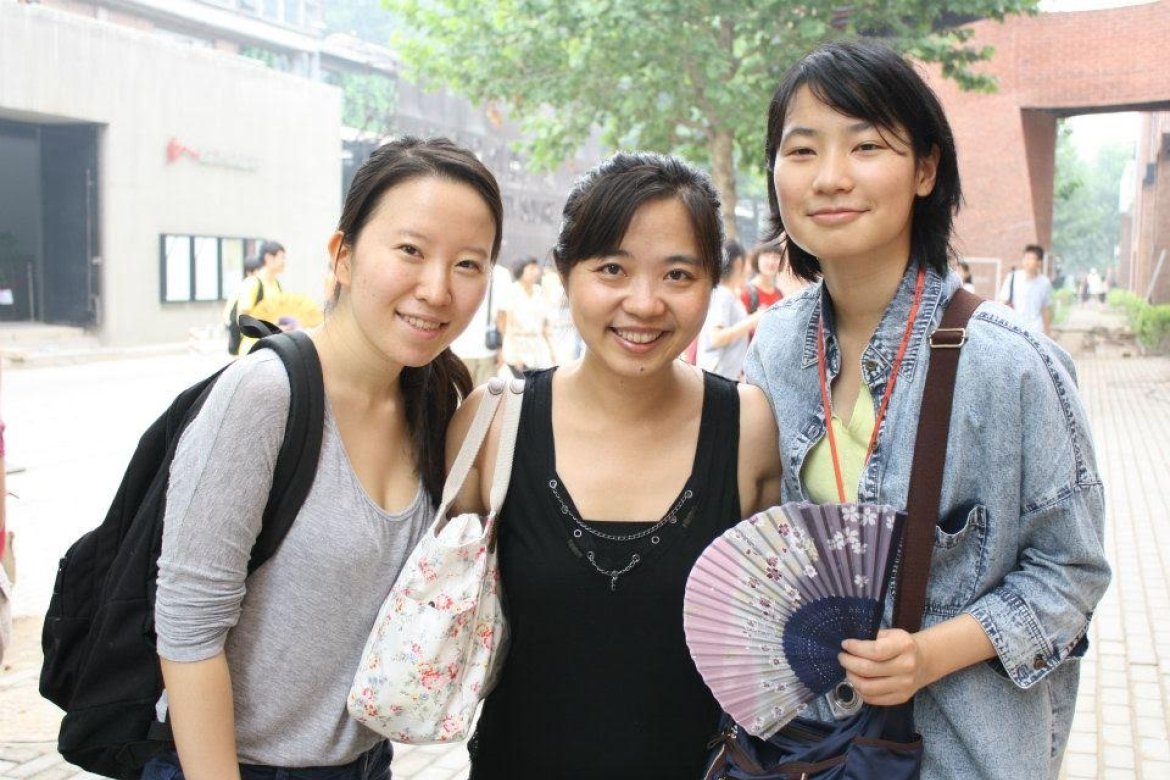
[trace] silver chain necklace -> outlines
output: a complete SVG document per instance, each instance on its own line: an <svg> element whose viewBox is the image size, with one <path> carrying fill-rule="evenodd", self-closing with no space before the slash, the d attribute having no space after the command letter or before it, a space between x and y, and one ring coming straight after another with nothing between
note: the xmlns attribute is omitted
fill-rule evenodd
<svg viewBox="0 0 1170 780"><path fill-rule="evenodd" d="M621 535L605 533L592 527L579 518L570 508L567 501L561 494L559 490L559 482L555 479L548 481L548 486L560 507L561 513L571 519L576 527L573 531L573 536L578 539L582 538L582 532L586 532L598 538L614 542L626 542L635 541L650 536L653 544L659 544L659 537L654 535L668 524L675 525L678 521L678 512L686 502L693 497L693 491L687 488L679 498L673 507L658 521L646 528L634 533Z"/></svg>
<svg viewBox="0 0 1170 780"><path fill-rule="evenodd" d="M669 524L674 526L678 521L678 512L693 495L693 491L687 488L673 506L659 521L635 533L622 535L605 533L594 528L587 524L570 509L567 501L560 491L558 481L553 479L548 482L548 486L560 507L561 513L571 519L576 527L572 531L572 537L569 541L569 547L577 556L581 557L581 550L572 539L582 539L585 532L603 540L620 543L631 542L649 537L651 544L656 545L661 541L657 532ZM595 551L586 551L584 557L593 569L610 580L610 590L615 592L618 578L634 569L642 560L641 554L634 553L624 568L608 570L597 564ZM684 526L689 525L689 515L684 522Z"/></svg>

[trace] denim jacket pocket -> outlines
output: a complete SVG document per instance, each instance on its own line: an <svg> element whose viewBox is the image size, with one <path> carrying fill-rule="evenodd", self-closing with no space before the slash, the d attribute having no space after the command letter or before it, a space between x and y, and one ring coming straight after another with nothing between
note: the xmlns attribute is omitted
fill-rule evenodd
<svg viewBox="0 0 1170 780"><path fill-rule="evenodd" d="M984 572L988 530L987 508L978 504L968 509L962 508L941 519L935 530L935 539L926 599L926 612L952 617L972 602Z"/></svg>

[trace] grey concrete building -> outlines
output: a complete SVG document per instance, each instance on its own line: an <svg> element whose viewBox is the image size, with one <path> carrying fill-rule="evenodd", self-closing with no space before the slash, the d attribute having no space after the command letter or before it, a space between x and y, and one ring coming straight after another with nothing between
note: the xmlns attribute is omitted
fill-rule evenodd
<svg viewBox="0 0 1170 780"><path fill-rule="evenodd" d="M475 150L499 178L506 208L502 261L509 264L525 254L544 258L556 236L562 204L575 174L597 161L597 150L586 150L556 174L533 174L513 146L519 131L502 117L444 93L428 93L401 77L388 48L325 31L324 0L44 0L31 4L0 0L0 322L32 322L81 326L108 345L128 345L180 340L193 328L214 328L240 280L243 261L263 239L279 240L289 249L284 288L320 297L326 263L324 244L337 219L345 184L366 155L389 135L445 135ZM343 84L354 74L387 82L394 97L389 120L377 131L343 126Z"/></svg>
<svg viewBox="0 0 1170 780"><path fill-rule="evenodd" d="M213 46L194 46L189 40L45 6L0 2L0 318L88 326L107 344L131 344L183 339L192 326L214 324L240 277L243 260L259 238L279 238L289 249L288 287L314 293L321 289L324 243L338 215L340 95L335 87L276 70Z"/></svg>

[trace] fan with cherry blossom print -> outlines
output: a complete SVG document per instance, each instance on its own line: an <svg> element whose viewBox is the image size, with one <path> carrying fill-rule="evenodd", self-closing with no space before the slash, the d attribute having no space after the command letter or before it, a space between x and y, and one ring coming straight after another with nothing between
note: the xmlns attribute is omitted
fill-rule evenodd
<svg viewBox="0 0 1170 780"><path fill-rule="evenodd" d="M791 503L767 509L741 522L713 541L698 559L689 576L684 596L684 632L695 665L722 708L748 733L767 739L793 719L807 704L835 687L846 676L837 659L844 638L873 639L877 634L891 568L902 533L904 514L884 505Z"/></svg>

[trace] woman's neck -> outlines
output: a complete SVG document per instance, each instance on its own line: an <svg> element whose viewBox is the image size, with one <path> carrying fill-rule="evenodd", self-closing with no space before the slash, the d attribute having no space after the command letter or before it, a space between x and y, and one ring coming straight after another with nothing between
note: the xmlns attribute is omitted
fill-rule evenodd
<svg viewBox="0 0 1170 780"><path fill-rule="evenodd" d="M379 353L361 332L345 310L337 310L326 319L325 323L311 334L321 360L323 373L334 389L345 391L346 395L366 398L374 402L400 398L399 378L403 367L393 363Z"/></svg>
<svg viewBox="0 0 1170 780"><path fill-rule="evenodd" d="M907 266L907 264L883 264L851 263L843 267L821 264L825 287L832 300L834 318L839 338L868 343L899 287Z"/></svg>
<svg viewBox="0 0 1170 780"><path fill-rule="evenodd" d="M604 365L587 351L579 361L558 370L563 386L571 396L583 399L590 407L609 420L640 422L661 415L665 405L680 397L690 375L694 375L694 370L676 359L652 375L636 377L617 374Z"/></svg>
<svg viewBox="0 0 1170 780"><path fill-rule="evenodd" d="M775 291L776 288L774 276L765 276L757 273L751 280L751 284L755 286L758 289L769 293Z"/></svg>
<svg viewBox="0 0 1170 780"><path fill-rule="evenodd" d="M521 280L520 285L528 296L531 297L533 294L535 283Z"/></svg>

